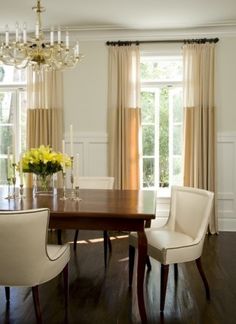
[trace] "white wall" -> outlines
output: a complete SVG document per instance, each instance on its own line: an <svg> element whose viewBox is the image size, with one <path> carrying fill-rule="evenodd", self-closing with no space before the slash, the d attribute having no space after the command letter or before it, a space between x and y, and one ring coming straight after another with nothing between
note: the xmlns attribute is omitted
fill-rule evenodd
<svg viewBox="0 0 236 324"><path fill-rule="evenodd" d="M236 231L236 66L235 62L236 52L236 37L221 37L217 46L216 57L216 85L215 92L216 96L217 120L217 181L217 189L219 225L221 230Z"/></svg>
<svg viewBox="0 0 236 324"><path fill-rule="evenodd" d="M217 44L216 59L216 68L215 89L217 113L217 133L236 131L236 60L235 62L236 54L236 37L221 37L219 43Z"/></svg>
<svg viewBox="0 0 236 324"><path fill-rule="evenodd" d="M80 169L81 175L93 175L102 176L107 174L107 91L107 76L108 62L107 47L104 39L100 41L95 40L87 41L82 41L80 45L84 58L76 69L64 72L64 96L65 118L65 135L68 140L69 125L73 124L75 131L75 151L79 152L81 156L81 162ZM215 102L217 113L217 136L218 166L217 170L219 218L220 229L225 230L236 230L236 64L235 60L236 56L236 35L231 37L216 35L220 38L216 52L216 89L215 87L216 98ZM177 51L181 45L172 44L162 45L158 47L163 52L165 45L169 51ZM150 44L142 47L145 50L150 50ZM194 39L203 35L194 35ZM164 210L162 216L166 214Z"/></svg>
<svg viewBox="0 0 236 324"><path fill-rule="evenodd" d="M84 56L82 61L75 69L64 71L64 98L65 120L66 131L71 123L78 134L81 133L106 133L107 98L107 49L104 42L80 42L80 49Z"/></svg>

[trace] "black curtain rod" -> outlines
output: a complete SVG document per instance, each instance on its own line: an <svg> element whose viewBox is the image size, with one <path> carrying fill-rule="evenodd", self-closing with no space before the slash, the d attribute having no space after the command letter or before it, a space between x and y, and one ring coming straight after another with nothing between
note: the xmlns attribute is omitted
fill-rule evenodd
<svg viewBox="0 0 236 324"><path fill-rule="evenodd" d="M107 41L106 44L108 46L128 46L134 44L138 45L148 43L180 43L189 44L194 43L203 44L208 42L211 43L217 43L219 40L219 38L201 38L199 39L187 39L177 40L179 39L173 40L155 40L137 41Z"/></svg>

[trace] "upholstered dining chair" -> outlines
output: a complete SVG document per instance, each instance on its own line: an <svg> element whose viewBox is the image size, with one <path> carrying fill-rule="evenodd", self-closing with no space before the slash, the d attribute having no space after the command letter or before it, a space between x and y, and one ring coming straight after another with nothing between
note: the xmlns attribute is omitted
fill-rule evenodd
<svg viewBox="0 0 236 324"><path fill-rule="evenodd" d="M37 322L42 323L42 316L40 308L39 293L39 285L44 283L52 279L62 272L64 277L65 305L67 309L68 301L68 264L70 257L70 248L69 244L61 245L53 245L47 244L47 238L49 218L49 209L39 209L20 211L0 211L0 254L1 258L0 271L0 285L5 286L5 293L7 302L10 302L10 287L15 286L23 286L32 288L33 299Z"/></svg>
<svg viewBox="0 0 236 324"><path fill-rule="evenodd" d="M148 243L148 255L161 263L160 311L164 312L165 299L169 267L170 263L175 265L175 276L177 279L177 264L196 260L195 261L205 287L206 295L207 299L210 299L210 292L208 283L201 264L201 256L206 233L212 208L214 193L205 190L187 187L172 186L171 194L170 213L166 225L158 228L150 228L145 231ZM137 234L132 232L129 237L129 279L130 287L132 284L133 268L134 264L135 250L138 247ZM148 267L150 271L150 265Z"/></svg>
<svg viewBox="0 0 236 324"><path fill-rule="evenodd" d="M79 180L79 188L82 189L113 189L114 185L114 177L80 177ZM104 260L105 268L107 265L107 246L109 249L110 254L112 251L112 247L108 232L107 231L103 231L104 247ZM78 237L79 230L75 230L74 243L74 251L76 251L76 249Z"/></svg>

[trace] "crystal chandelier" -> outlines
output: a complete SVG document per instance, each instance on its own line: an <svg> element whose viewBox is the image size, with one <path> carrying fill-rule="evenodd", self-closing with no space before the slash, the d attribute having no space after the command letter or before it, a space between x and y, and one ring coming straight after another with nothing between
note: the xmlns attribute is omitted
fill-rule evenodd
<svg viewBox="0 0 236 324"><path fill-rule="evenodd" d="M36 18L35 33L33 37L28 37L25 23L21 31L17 22L16 27L14 40L10 40L8 26L6 26L5 37L5 42L0 43L0 61L4 64L13 66L19 69L23 69L28 66L32 66L33 70L38 71L43 70L54 70L72 68L79 62L82 56L79 52L79 44L77 41L74 47L71 47L69 43L69 34L66 30L65 37L65 42L62 41L62 33L59 27L57 31L57 41L54 40L55 35L53 27L50 32L50 39L46 40L42 30L41 19L41 13L46 10L41 5L39 0L37 0L37 5L32 8L36 13Z"/></svg>

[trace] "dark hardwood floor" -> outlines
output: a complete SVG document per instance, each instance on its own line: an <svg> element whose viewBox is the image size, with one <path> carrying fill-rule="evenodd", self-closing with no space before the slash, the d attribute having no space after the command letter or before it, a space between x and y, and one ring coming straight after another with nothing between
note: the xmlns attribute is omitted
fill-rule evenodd
<svg viewBox="0 0 236 324"><path fill-rule="evenodd" d="M76 254L73 253L73 247L71 243L71 257L69 273L70 283L70 303L67 318L65 317L63 293L63 280L61 275L40 287L40 297L44 323L92 324L97 323L119 324L140 323L137 305L135 281L131 292L128 288L128 238L123 234L116 233L112 242L113 249L108 268L104 270L103 247L103 241L91 241L90 238L102 237L102 233L81 231ZM152 259L152 271L146 274L146 289L145 293L148 323L174 323L199 324L236 323L236 232L222 232L217 236L210 236L206 237L202 262L211 288L211 302L206 301L205 292L198 272L194 262L179 266L179 276L177 284L174 280L173 268L170 269L164 316L160 318L159 305L160 265ZM23 324L36 324L31 290L24 288L11 288L11 299L9 305L5 301L4 287L0 288L0 323ZM63 232L63 240L73 240L74 231ZM55 232L50 232L50 240L56 241Z"/></svg>

